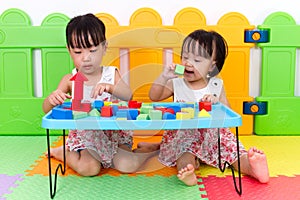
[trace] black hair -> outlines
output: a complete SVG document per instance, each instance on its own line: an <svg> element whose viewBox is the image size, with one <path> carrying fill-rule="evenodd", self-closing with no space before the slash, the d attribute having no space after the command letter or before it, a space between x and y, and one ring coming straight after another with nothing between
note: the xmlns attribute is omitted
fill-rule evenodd
<svg viewBox="0 0 300 200"><path fill-rule="evenodd" d="M77 16L71 19L68 24L66 28L66 36L67 44L68 48L89 48L93 46L97 46L101 43L104 44L106 40L105 33L105 26L103 22L98 18L94 15L90 13L87 14L78 16ZM91 39L91 41L89 41L89 40L89 35Z"/></svg>
<svg viewBox="0 0 300 200"><path fill-rule="evenodd" d="M198 53L201 56L206 58L210 58L214 55L212 54L215 53L215 57L213 59L216 63L216 67L209 75L212 77L217 75L221 71L227 56L228 48L227 43L223 37L218 33L214 31L207 31L200 29L191 33L184 39L181 51L181 58L183 52L186 51L194 53Z"/></svg>

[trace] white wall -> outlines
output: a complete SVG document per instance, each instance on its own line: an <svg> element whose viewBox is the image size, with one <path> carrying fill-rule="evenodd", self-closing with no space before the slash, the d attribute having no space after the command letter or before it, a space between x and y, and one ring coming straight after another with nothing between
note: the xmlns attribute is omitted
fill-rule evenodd
<svg viewBox="0 0 300 200"><path fill-rule="evenodd" d="M129 20L133 12L142 7L148 7L152 8L158 12L162 18L164 25L172 25L174 17L179 10L186 7L196 7L205 15L208 25L214 25L225 14L229 12L240 12L249 20L250 24L255 25L262 24L265 18L270 14L277 11L281 11L289 13L295 20L297 24L300 24L300 4L298 0L241 0L175 0L171 1L163 0L100 0L87 0L85 1L79 0L5 0L0 0L0 14L4 11L10 8L17 8L23 10L31 17L33 25L40 25L43 19L48 15L55 12L62 13L70 17L89 12L94 13L98 13L102 12L111 14L113 16L118 20L120 25L129 25ZM252 49L252 54L250 66L250 96L254 97L259 95L259 80L260 68L259 49ZM297 60L296 85L295 95L300 96L300 69L300 62ZM300 52L297 57L300 58Z"/></svg>

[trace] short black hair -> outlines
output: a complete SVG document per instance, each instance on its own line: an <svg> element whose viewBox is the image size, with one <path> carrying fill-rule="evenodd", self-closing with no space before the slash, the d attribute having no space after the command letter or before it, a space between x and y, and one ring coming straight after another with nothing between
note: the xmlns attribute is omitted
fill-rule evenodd
<svg viewBox="0 0 300 200"><path fill-rule="evenodd" d="M196 30L191 33L184 39L181 51L181 58L184 51L184 50L195 53L198 52L200 56L207 58L211 58L212 57L214 52L215 52L215 56L214 61L216 62L216 66L217 66L210 74L211 77L215 76L220 73L224 64L226 57L227 57L228 49L227 43L223 37L218 33L214 31L208 31L201 29L197 30ZM196 49L197 45L198 43L199 45L199 49Z"/></svg>
<svg viewBox="0 0 300 200"><path fill-rule="evenodd" d="M101 43L105 41L106 41L105 31L105 26L103 22L98 18L94 15L90 13L87 14L78 16L77 16L71 19L68 24L66 28L66 36L67 44L68 48L89 48L93 46L97 46ZM90 35L92 43L88 40Z"/></svg>

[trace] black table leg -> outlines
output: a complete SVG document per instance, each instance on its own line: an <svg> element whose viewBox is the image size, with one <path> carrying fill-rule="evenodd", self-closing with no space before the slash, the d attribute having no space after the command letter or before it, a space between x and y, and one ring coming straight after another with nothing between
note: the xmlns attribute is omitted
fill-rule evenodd
<svg viewBox="0 0 300 200"><path fill-rule="evenodd" d="M55 195L56 191L57 178L58 170L59 168L63 176L65 174L66 164L65 147L65 130L63 130L63 167L62 164L59 164L56 169L55 174L54 184L54 188L52 188L52 177L51 166L50 149L50 136L49 129L46 129L47 135L47 141L48 155L48 159L49 175L50 191L50 195L51 199L53 199Z"/></svg>
<svg viewBox="0 0 300 200"><path fill-rule="evenodd" d="M222 169L221 162L221 154L220 145L221 145L220 140L220 136L219 127L218 130L218 144L219 162L219 167L222 173L223 172L224 172L227 166L231 169L234 183L235 188L236 192L240 195L242 194L242 185L241 178L240 163L240 159L239 144L238 127L236 127L236 138L237 146L238 168L239 184L239 189L237 186L235 175L234 168L231 164L226 161L225 162L223 167Z"/></svg>

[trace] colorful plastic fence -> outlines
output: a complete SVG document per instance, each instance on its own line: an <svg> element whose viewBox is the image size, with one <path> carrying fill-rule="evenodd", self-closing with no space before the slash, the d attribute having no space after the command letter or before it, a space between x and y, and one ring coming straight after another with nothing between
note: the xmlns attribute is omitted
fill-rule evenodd
<svg viewBox="0 0 300 200"><path fill-rule="evenodd" d="M182 41L187 34L196 29L216 30L224 36L229 46L229 54L222 72L220 76L224 81L227 94L232 107L235 111L242 115L243 124L240 128L239 134L248 135L253 133L254 128L257 133L268 134L267 127L271 126L268 114L256 116L254 126L253 119L253 115L243 114L243 102L250 102L254 100L249 94L249 70L250 50L259 40L249 42L245 41L245 31L252 30L256 27L250 24L246 17L239 13L233 12L228 13L221 17L216 25L207 25L205 17L201 11L195 8L188 7L183 9L176 14L173 25L167 26L162 24L161 16L155 10L148 8L142 8L132 13L129 26L120 26L114 17L106 13L95 14L103 20L107 28L107 35L109 48L104 60L104 65L112 65L119 66L121 72L128 81L134 92L134 99L143 102L149 102L148 93L151 84L160 73L164 64L180 61L180 49ZM57 13L50 14L45 18L40 26L31 26L30 18L24 11L16 9L8 9L0 15L0 106L1 113L0 118L0 135L12 135L45 134L41 126L41 119L44 114L41 108L42 101L49 93L55 89L60 79L65 73L69 73L74 66L65 47L65 27L70 18L63 14ZM272 100L268 93L271 89L266 86L269 80L267 74L271 74L266 68L267 64L263 60L262 83L262 97L255 98L259 101L268 101L268 113L271 113L269 104L274 101L278 101L276 93L271 90ZM37 76L42 76L42 97L36 97L34 90ZM34 59L39 56L42 62L42 74L34 74ZM258 43L264 52L262 56L271 59L275 56L266 53L269 43ZM273 36L273 28L281 25L272 26L272 23L267 23L258 28L266 30ZM295 75L292 70L293 64L290 59L290 72L286 76L290 85L293 81L287 78ZM286 52L281 50L291 46L281 42L283 46L278 52L280 54ZM293 51L300 43L295 36L294 42L299 44L292 46ZM289 102L299 102L291 95ZM272 71L272 75L283 72L279 67L279 71ZM40 55L34 55L35 51L40 51ZM291 112L289 104L285 108ZM278 91L286 88L279 86ZM294 24L295 29L299 30L298 26ZM281 26L281 30L287 31ZM271 134L278 132L273 130Z"/></svg>

